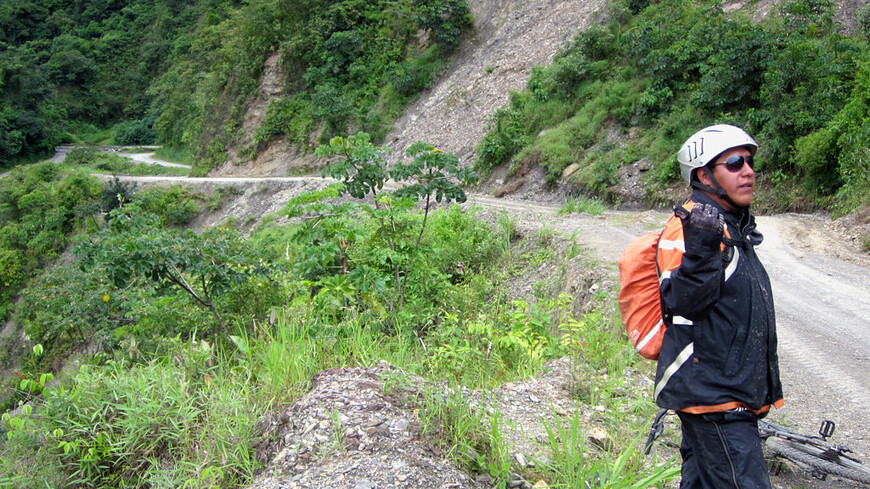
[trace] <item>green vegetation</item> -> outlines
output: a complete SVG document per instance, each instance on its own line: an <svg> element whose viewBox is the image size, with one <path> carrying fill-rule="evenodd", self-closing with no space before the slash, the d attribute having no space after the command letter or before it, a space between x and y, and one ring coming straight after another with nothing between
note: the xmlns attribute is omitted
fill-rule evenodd
<svg viewBox="0 0 870 489"><path fill-rule="evenodd" d="M179 187L145 189L92 175L157 171L83 146L70 152L67 162L18 167L0 181L0 318L13 317L24 337L3 337L0 354L4 370L0 432L0 487L233 487L247 483L262 461L255 459L259 420L304 393L313 375L324 368L372 365L383 360L443 385L412 401L423 425L421 435L471 472L490 475L497 485L508 486L512 472L569 488L595 479L601 487L661 487L676 474L671 462L653 466L638 454L637 437L656 408L630 377L651 367L637 358L623 334L611 291L598 291L588 312L580 313L559 284L567 266L578 266L578 246L550 227L524 237L506 213L490 226L458 206L477 173L459 167L457 158L425 142L412 145L403 160L388 169L380 142L409 102L436 79L470 23L468 5L460 0L337 1L223 0L174 1L110 0L59 5L48 0L15 0L0 7L0 167L37 160L58 143L164 143L162 157L193 164L196 175L215 167L241 139L241 123L269 55L280 56L282 96L272 101L250 147L238 149L250 156L276 135L333 162L323 173L341 182L291 199L282 212L289 225L269 216L244 236L233 221L199 233L184 228L202 211L220 209L233 187L204 195ZM794 0L758 24L713 2L616 0L606 23L586 30L548 67L535 68L525 90L512 94L478 148L477 172L486 173L497 165L542 165L554 183L569 164L579 164L571 180L593 198L571 199L561 212L601 213L621 168L644 157L651 162L648 199L652 204L670 199L658 190L677 178L674 150L693 130L716 121L742 124L763 143L758 166L773 209L831 208L843 213L867 205L870 116L870 9L858 9L856 36L843 35L831 22L831 4L823 0ZM486 389L533 375L548 361L567 356L573 361L572 395L607 429L614 447L609 451L589 446L580 417L558 418L547 426L552 456L532 467L514 467L499 428L506 422L492 405L471 406L459 387ZM535 297L510 297L512 282L546 267L555 271L531 286ZM409 380L398 375L385 381L387 390Z"/></svg>
<svg viewBox="0 0 870 489"><path fill-rule="evenodd" d="M590 199L580 197L582 198L569 198L559 211L559 214L586 213L593 215L602 215L607 208L607 205L602 201L595 199Z"/></svg>
<svg viewBox="0 0 870 489"><path fill-rule="evenodd" d="M612 1L607 23L580 32L572 46L558 56L551 67L535 69L525 90L511 94L510 103L495 114L490 131L479 145L476 169L484 174L494 166L532 161L548 169L548 178L555 182L570 163L579 163L581 168L570 177L584 192L612 201L618 198L610 192L619 168L645 157L654 164L646 183L650 203L668 201L659 189L679 175L673 155L681 142L697 129L713 123L732 123L747 128L762 144L758 157L764 189L771 191L770 207L776 210L829 208L843 214L867 205L870 114L870 58L866 30L849 37L832 23L833 6L827 0L797 0L785 3L778 12L757 23L740 12L725 13L719 3L667 0L660 2ZM614 140L612 131L620 132L622 143Z"/></svg>
<svg viewBox="0 0 870 489"><path fill-rule="evenodd" d="M169 168L132 162L117 155L82 148L72 150L64 164L43 163L14 169L9 176L0 179L0 278L0 317L7 318L12 309L12 301L22 290L30 279L39 276L43 268L49 268L70 245L75 235L96 231L101 225L103 217L122 203L132 201L171 226L183 226L196 216L204 205L211 208L220 206L221 193L209 197L188 192L176 186L168 189L150 189L135 193L135 184L121 182L118 178L104 182L91 173L133 174L138 175L187 173L187 169ZM58 285L65 288L65 282L61 281Z"/></svg>
<svg viewBox="0 0 870 489"><path fill-rule="evenodd" d="M364 2L358 0L290 2L281 0L198 0L193 2L129 0L108 0L59 6L52 0L16 0L0 10L0 167L48 155L55 144L66 143L161 144L190 154L201 174L225 160L227 146L238 143L244 111L256 91L266 58L272 53L280 54L284 97L272 101L263 127L258 130L254 147L241 149L248 155L274 135L283 134L304 150L310 150L310 133L320 133L320 142L361 129L370 132L376 141L383 137L407 104L442 71L447 58L471 23L468 6L463 0L384 0Z"/></svg>
<svg viewBox="0 0 870 489"><path fill-rule="evenodd" d="M337 136L366 131L379 144L408 104L442 72L448 58L472 23L468 6L463 0L340 1L202 0L187 3L122 0L58 6L48 0L16 0L0 10L0 167L37 160L58 143L163 144L175 160L190 162L198 175L225 161L231 145L243 158L252 156L275 136L285 137L305 153ZM762 186L771 210L832 209L842 214L866 206L870 76L867 40L870 9L858 8L850 35L833 22L833 6L829 0L791 0L757 22L743 9L726 14L718 2L613 0L606 23L588 28L548 67L536 67L525 90L512 94L508 105L499 110L478 150L477 171L485 175L494 165L536 163L547 169L548 181L557 182L564 167L576 162L581 168L570 177L584 193L609 201L619 200L613 189L619 169L644 157L653 163L645 183L651 205L671 200L661 189L677 178L673 151L694 129L716 122L736 123L748 129L761 143ZM280 96L271 100L263 123L247 146L242 148L242 122L270 56L278 56Z"/></svg>
<svg viewBox="0 0 870 489"><path fill-rule="evenodd" d="M333 139L317 151L338 159L323 172L342 182L292 198L285 209L292 223L279 225L267 218L246 237L225 225L198 234L180 227L213 198L203 198L177 187L140 190L113 179L100 185L95 178L53 164L16 169L5 192L42 187L44 195L62 195L65 171L78 176L90 191L90 214L80 214L59 229L55 253L39 255L50 267L18 283L24 288L13 313L35 348L24 358L3 354L20 365L7 381L4 407L24 406L17 412L4 414L0 428L0 486L8 487L234 487L248 482L262 462L256 459L257 423L271 410L291 402L306 390L312 376L323 368L373 365L382 360L450 387L490 388L535 374L546 361L570 355L575 361L573 390L578 403L604 407L598 419L612 434L615 450L611 456L585 445L582 427L552 425L567 434L550 441L561 457L534 469L513 467L499 428L506 421L485 406L473 407L462 395L446 396L436 389L410 402L421 418L423 435L469 471L487 474L504 486L516 471L557 484L597 472L612 478L607 487L629 487L648 476L647 486L660 486L673 475L673 468L647 466L632 441L655 409L647 395L635 387L628 369L645 368L626 341L612 302L605 293L597 297L598 310L575 318L572 299L544 286L532 302L509 298L510 280L550 264L562 270L573 254L552 229L521 237L507 216L491 227L452 203L466 200L458 181L473 182L475 174L457 167L457 158L423 142L413 145L402 162L387 170L383 153L365 133ZM74 253L62 262L52 260L72 241ZM7 210L28 209L19 198L7 202ZM407 382L398 376L385 380L385 390ZM387 178L405 184L398 191L387 188ZM630 474L627 485L616 485L617 477Z"/></svg>
<svg viewBox="0 0 870 489"><path fill-rule="evenodd" d="M107 142L113 138L120 143L142 144L155 142L153 119L159 111L153 104L154 97L148 94L152 82L172 64L174 51L184 49L182 40L189 37L207 14L214 22L226 18L227 10L237 8L235 2L201 1L191 5L182 2L104 1L59 4L45 0L15 0L0 7L0 144L0 166L7 166L19 161L48 155L56 144L82 142L94 144ZM114 123L122 123L113 130L109 129Z"/></svg>

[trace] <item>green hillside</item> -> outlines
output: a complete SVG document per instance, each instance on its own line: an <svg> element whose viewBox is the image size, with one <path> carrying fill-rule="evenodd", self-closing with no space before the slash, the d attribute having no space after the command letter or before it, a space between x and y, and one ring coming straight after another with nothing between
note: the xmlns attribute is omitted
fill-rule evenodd
<svg viewBox="0 0 870 489"><path fill-rule="evenodd" d="M219 210L239 189L225 186L207 194L176 186L141 188L91 173L137 173L144 170L92 149L74 149L63 164L18 165L0 180L0 318L11 319L0 338L0 487L238 487L249 483L264 462L259 422L297 400L319 370L390 362L404 372L385 380L397 393L417 375L459 393L529 378L549 360L569 356L573 361L571 395L612 436L613 453L588 446L580 415L548 427L551 459L536 467L514 464L499 430L499 413L424 385L404 402L424 420L418 435L430 448L498 488L509 485L515 475L572 488L595 479L608 487L661 488L676 474L667 461L644 459L636 443L655 408L639 378L650 371L626 341L608 280L575 289L582 299L561 293L569 270L597 273L572 238L546 226L524 235L508 214L485 221L453 204L465 201L465 187L498 165L540 164L554 183L569 163L581 164L571 182L592 196L613 200L618 168L647 157L651 164L647 201L660 203L677 176L672 154L688 133L709 122L742 124L765 143L758 155L770 209L831 209L841 214L867 206L870 152L870 12L859 9L855 34L832 23L832 4L815 0L790 2L760 23L712 3L613 1L603 23L581 33L551 66L536 68L526 88L495 114L472 170L441 149L419 141L391 168L380 141L411 100L436 80L471 22L465 2L447 0L381 1L120 1L74 2L11 0L0 7L0 156L6 166L39 160L57 143L159 143L191 157L200 175L223 161L228 147L239 143L244 104L254 95L267 55L280 53L285 96L272 102L248 156L277 135L333 163L323 173L341 182L304 193L256 225L232 219L200 233L187 228L199 213ZM336 410L336 438L317 456L344 455ZM515 297L518 281L532 293ZM409 184L391 192L387 180Z"/></svg>
<svg viewBox="0 0 870 489"><path fill-rule="evenodd" d="M308 134L317 129L324 143L332 136L360 129L381 137L411 98L435 79L471 21L466 3L458 0L357 1L202 0L193 2L122 0L71 3L48 0L13 0L0 5L0 166L47 156L56 144L111 142L117 144L159 143L188 151L202 173L225 159L227 145L236 141L245 102L254 95L266 56L275 50L281 54L288 97L276 101L258 137L261 142L276 134L285 134L295 142L308 144Z"/></svg>
<svg viewBox="0 0 870 489"><path fill-rule="evenodd" d="M645 186L649 203L668 202L671 196L661 192L680 175L673 155L681 143L699 128L716 123L731 123L745 128L762 144L759 154L760 186L766 194L757 201L771 211L827 209L841 214L868 206L870 147L870 9L866 6L857 11L858 34L848 34L833 21L834 4L816 0L788 2L760 22L748 17L752 7L726 14L717 2L659 1L612 2L607 22L580 33L571 47L558 56L552 66L538 68L531 76L526 90L512 94L510 103L496 113L491 129L479 146L476 168L484 173L494 166L508 164L516 168L529 161L547 168L549 181L558 181L567 165L578 163L581 167L571 178L584 192L613 200L618 169L646 157L653 167ZM612 139L613 128L623 137Z"/></svg>
<svg viewBox="0 0 870 489"><path fill-rule="evenodd" d="M59 3L51 0L14 0L0 5L0 167L48 156L54 145L65 143L162 144L189 156L198 175L225 161L230 145L249 158L277 135L309 152L333 136L366 131L378 143L420 91L433 83L472 22L466 3L455 0L290 2L277 0L172 2L116 1ZM583 167L573 178L585 192L610 200L618 168L646 157L656 168L647 184L649 204L661 201L658 191L676 178L673 150L694 128L715 122L739 123L763 142L759 161L764 171L762 182L774 210L830 209L846 213L866 205L868 146L868 34L870 19L867 6L857 9L851 31L833 22L834 3L822 0L785 2L759 22L747 17L753 6L726 14L716 2L652 1L611 2L604 22L583 32L552 66L536 69L525 91L516 93L492 120L492 130L479 145L477 167L483 174L496 165L533 161L546 167L554 180L570 162ZM272 102L249 147L239 148L245 106L254 97L267 55L280 53L284 95ZM606 140L607 127L636 135L625 146Z"/></svg>

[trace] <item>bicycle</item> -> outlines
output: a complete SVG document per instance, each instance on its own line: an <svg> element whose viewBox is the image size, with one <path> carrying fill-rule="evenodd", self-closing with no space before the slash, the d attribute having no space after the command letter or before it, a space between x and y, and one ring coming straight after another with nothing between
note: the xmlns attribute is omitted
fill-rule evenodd
<svg viewBox="0 0 870 489"><path fill-rule="evenodd" d="M835 445L828 442L835 430L835 422L825 419L821 424L818 435L805 435L775 424L759 419L758 424L760 436L771 455L770 464L771 471L775 476L781 469L783 463L776 458L785 459L792 462L805 472L818 479L823 480L830 474L864 484L870 485L870 467L865 466L857 459L849 455L852 451L844 445ZM649 454L653 443L664 431L664 417L669 414L675 414L667 410L661 410L654 418L645 447L645 454Z"/></svg>

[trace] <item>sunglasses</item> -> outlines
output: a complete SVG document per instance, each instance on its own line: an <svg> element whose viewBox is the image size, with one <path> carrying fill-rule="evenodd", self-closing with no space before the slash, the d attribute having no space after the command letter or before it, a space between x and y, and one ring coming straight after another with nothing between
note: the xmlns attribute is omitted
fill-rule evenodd
<svg viewBox="0 0 870 489"><path fill-rule="evenodd" d="M732 155L723 162L717 163L714 166L724 165L727 170L732 173L736 173L742 170L745 162L750 168L754 168L754 160L753 156Z"/></svg>

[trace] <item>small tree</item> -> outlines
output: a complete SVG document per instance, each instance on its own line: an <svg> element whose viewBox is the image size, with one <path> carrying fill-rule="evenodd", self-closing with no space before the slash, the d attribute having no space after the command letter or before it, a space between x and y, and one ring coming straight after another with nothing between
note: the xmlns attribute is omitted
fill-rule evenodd
<svg viewBox="0 0 870 489"><path fill-rule="evenodd" d="M419 253L429 214L435 205L466 201L466 196L460 185L474 183L478 175L469 169L460 167L456 157L424 142L414 143L406 152L413 159L409 162L399 162L388 170L384 154L388 149L374 146L365 132L347 138L337 137L317 150L319 157L340 157L323 171L323 176L339 179L341 184L303 195L288 202L285 212L291 217L304 216L307 221L293 239L302 246L303 257L297 262L297 272L302 268L309 279L322 281L334 275L350 275L351 282L341 281L342 287L335 287L333 278L320 290L340 290L345 300L362 291L383 290L390 280L393 285L392 297L387 300L390 312L404 304L407 279ZM368 249L365 259L352 260L349 251L352 245L367 239L381 239L387 246L386 250ZM374 217L379 225L373 234L367 236L357 224L361 216ZM372 196L374 205L352 202L331 203L324 200L339 198L345 194L360 199ZM422 204L422 220L415 231L408 233L415 204ZM400 186L393 192L383 191L390 177ZM375 272L390 269L389 278Z"/></svg>
<svg viewBox="0 0 870 489"><path fill-rule="evenodd" d="M412 197L418 202L422 200L424 216L416 241L413 246L414 250L419 249L429 214L433 206L433 202L448 204L452 202L463 203L468 198L456 181L466 184L471 184L477 181L477 174L469 168L461 168L457 157L441 150L428 143L417 142L408 147L407 154L415 158L409 163L398 162L390 171L390 176L397 182L407 181L412 182L396 191L398 197ZM404 301L404 290L408 276L406 272L401 283L399 295L400 303ZM405 271L412 265L409 261Z"/></svg>
<svg viewBox="0 0 870 489"><path fill-rule="evenodd" d="M98 263L104 266L109 277L117 287L124 287L133 277L140 276L152 281L159 287L175 287L185 292L199 305L207 309L214 317L217 323L214 335L226 334L226 324L217 307L216 299L236 285L247 281L253 277L268 275L271 269L258 263L246 247L241 236L230 228L213 228L199 235L191 231L168 230L161 227L157 216L144 213L134 204L127 204L111 212L110 226L96 235L96 240L79 245L74 252L82 258L81 265L84 269Z"/></svg>

